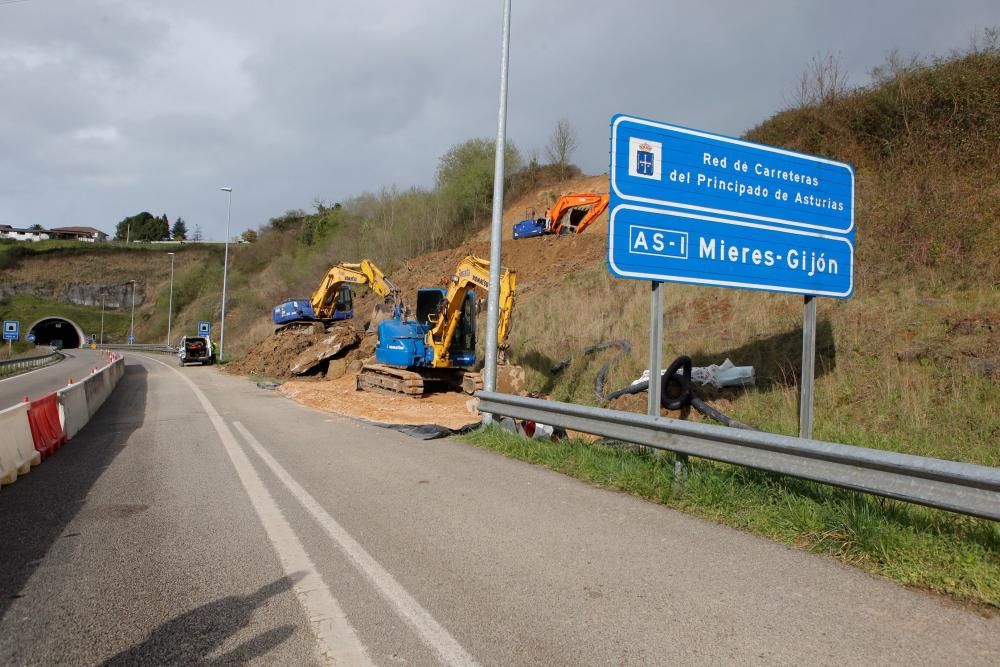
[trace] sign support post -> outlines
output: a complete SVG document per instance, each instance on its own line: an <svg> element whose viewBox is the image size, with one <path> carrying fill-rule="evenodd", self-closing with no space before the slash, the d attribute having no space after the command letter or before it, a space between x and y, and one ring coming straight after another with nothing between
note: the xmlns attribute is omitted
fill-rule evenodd
<svg viewBox="0 0 1000 667"><path fill-rule="evenodd" d="M648 413L651 417L656 417L660 416L661 396L660 368L662 361L662 349L664 302L662 282L654 281L651 283L651 317L649 359Z"/></svg>
<svg viewBox="0 0 1000 667"><path fill-rule="evenodd" d="M19 321L9 320L5 320L3 323L3 339L7 341L8 345L8 358L12 358L12 342L19 339Z"/></svg>
<svg viewBox="0 0 1000 667"><path fill-rule="evenodd" d="M815 296L808 295L804 297L804 311L802 349L802 360L800 380L799 429L799 438L812 439L813 429L813 403L815 368L816 320L817 305Z"/></svg>

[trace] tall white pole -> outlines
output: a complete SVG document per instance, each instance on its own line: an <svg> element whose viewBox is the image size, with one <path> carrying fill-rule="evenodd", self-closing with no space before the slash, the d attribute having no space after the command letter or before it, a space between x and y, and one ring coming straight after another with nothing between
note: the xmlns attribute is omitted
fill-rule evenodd
<svg viewBox="0 0 1000 667"><path fill-rule="evenodd" d="M102 306L100 328L100 344L103 345L104 316L105 306L105 295L102 287Z"/></svg>
<svg viewBox="0 0 1000 667"><path fill-rule="evenodd" d="M499 294L501 267L502 222L504 185L504 169L506 141L507 83L509 57L509 45L511 0L504 0L499 103L497 134L495 152L495 165L491 228L490 265L490 281L488 289L488 297L486 355L484 370L484 387L486 391L496 391L498 342Z"/></svg>
<svg viewBox="0 0 1000 667"><path fill-rule="evenodd" d="M131 319L129 339L129 344L133 344L134 340L134 321L135 303L136 281L131 279L132 291L132 300Z"/></svg>
<svg viewBox="0 0 1000 667"><path fill-rule="evenodd" d="M171 256L171 269L168 308L168 329L166 345L169 347L171 338L172 328L172 296L174 273L174 267L175 253L172 252L167 254Z"/></svg>
<svg viewBox="0 0 1000 667"><path fill-rule="evenodd" d="M219 361L222 361L224 357L224 342L225 320L226 301L227 285L228 259L228 249L230 233L232 191L232 187L224 187L220 189L229 194L227 210L227 221L224 258L224 271L223 290L221 314L220 339L219 350Z"/></svg>

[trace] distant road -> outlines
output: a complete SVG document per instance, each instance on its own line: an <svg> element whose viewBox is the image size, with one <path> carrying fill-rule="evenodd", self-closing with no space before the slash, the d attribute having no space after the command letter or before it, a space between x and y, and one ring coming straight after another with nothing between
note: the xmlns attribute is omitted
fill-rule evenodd
<svg viewBox="0 0 1000 667"><path fill-rule="evenodd" d="M62 350L66 358L59 362L46 367L8 378L0 379L0 410L23 400L25 396L35 399L65 386L70 378L77 382L90 373L90 368L95 365L101 365L105 363L101 352L87 349Z"/></svg>
<svg viewBox="0 0 1000 667"><path fill-rule="evenodd" d="M1000 616L984 614L818 556L452 440L423 441L307 408L210 367L178 368L170 361L126 353L126 375L109 400L75 439L0 495L0 664L507 665L805 664L810 665L996 665L1000 649Z"/></svg>

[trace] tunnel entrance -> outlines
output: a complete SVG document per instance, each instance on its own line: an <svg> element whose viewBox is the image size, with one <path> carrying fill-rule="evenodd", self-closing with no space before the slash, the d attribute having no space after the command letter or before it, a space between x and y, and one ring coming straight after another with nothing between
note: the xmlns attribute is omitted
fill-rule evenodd
<svg viewBox="0 0 1000 667"><path fill-rule="evenodd" d="M55 345L65 349L72 349L81 347L83 341L80 328L70 320L58 317L50 317L38 321L30 328L29 333L34 335L36 345L41 346Z"/></svg>

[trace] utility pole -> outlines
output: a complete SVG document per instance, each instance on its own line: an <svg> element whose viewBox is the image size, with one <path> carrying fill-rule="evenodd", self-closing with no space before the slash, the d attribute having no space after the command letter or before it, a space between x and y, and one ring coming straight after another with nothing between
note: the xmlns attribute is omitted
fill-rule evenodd
<svg viewBox="0 0 1000 667"><path fill-rule="evenodd" d="M171 256L171 265L170 284L169 293L168 316L168 329L166 345L169 347L171 338L172 328L172 297L174 274L174 265L175 253L171 252L167 254Z"/></svg>
<svg viewBox="0 0 1000 667"><path fill-rule="evenodd" d="M506 132L507 96L507 80L509 61L509 47L511 0L504 0L501 54L501 68L497 136L496 140L490 250L490 280L488 292L486 356L484 370L484 390L489 391L496 391L498 346L499 302L499 287L501 271L501 254ZM487 415L486 420L492 420L491 416Z"/></svg>
<svg viewBox="0 0 1000 667"><path fill-rule="evenodd" d="M134 279L130 281L132 286L132 300L131 319L129 339L128 343L131 345L134 343L134 322L135 302L136 282Z"/></svg>
<svg viewBox="0 0 1000 667"><path fill-rule="evenodd" d="M219 361L221 362L224 357L224 343L225 321L228 263L228 251L230 232L232 193L232 187L222 187L221 190L229 194L227 210L227 222L225 243L224 264L223 289L221 315L220 337L219 350Z"/></svg>

